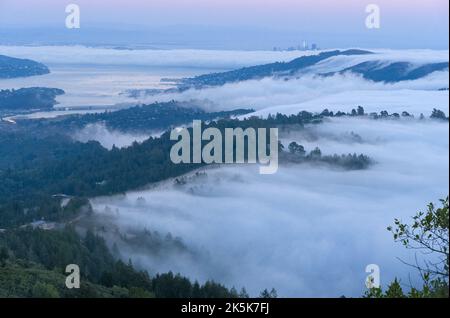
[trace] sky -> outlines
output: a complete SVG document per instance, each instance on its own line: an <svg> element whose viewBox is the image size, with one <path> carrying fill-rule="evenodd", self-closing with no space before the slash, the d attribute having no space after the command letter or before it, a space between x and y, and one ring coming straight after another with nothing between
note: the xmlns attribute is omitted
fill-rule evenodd
<svg viewBox="0 0 450 318"><path fill-rule="evenodd" d="M448 48L448 1L444 0L419 1L415 0L375 0L343 0L339 1L311 0L163 0L118 0L100 1L76 0L69 1L53 0L30 1L0 0L0 42L17 41L32 42L87 42L91 44L98 42L121 44L145 44L201 48L265 49L275 46L296 46L304 40L315 43L324 48L349 46L403 48ZM81 28L69 30L65 29L65 6L71 3L78 4L81 12ZM370 3L378 4L380 11L380 29L366 29L365 22L367 15L365 8ZM26 30L13 35L11 29L16 30L20 28ZM123 32L107 32L120 29Z"/></svg>

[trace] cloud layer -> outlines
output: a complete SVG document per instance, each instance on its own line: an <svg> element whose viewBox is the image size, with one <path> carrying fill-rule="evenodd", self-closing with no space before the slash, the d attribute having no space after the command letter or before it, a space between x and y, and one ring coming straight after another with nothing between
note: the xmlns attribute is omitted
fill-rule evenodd
<svg viewBox="0 0 450 318"><path fill-rule="evenodd" d="M448 72L437 72L418 80L401 82L393 84L374 83L351 74L320 77L309 75L287 81L281 79L265 78L261 80L254 80L237 83L227 84L221 87L207 88L200 90L190 90L180 93L161 95L140 99L141 102L151 103L155 101L184 100L190 100L195 99L209 101L206 105L208 110L246 108L252 108L260 111L259 115L278 112L285 113L296 113L302 110L321 111L325 108L335 111L347 111L359 105L365 106L369 111L379 111L387 108L391 111L407 110L427 113L434 108L448 109L448 91L438 91L439 89L448 87Z"/></svg>
<svg viewBox="0 0 450 318"><path fill-rule="evenodd" d="M398 276L407 285L410 272L413 284L417 278L412 270L401 263L396 257L412 260L413 255L394 243L386 228L397 217L406 219L429 202L448 195L448 123L425 121L369 121L362 119L334 119L328 123L312 128L307 132L316 136L311 142L302 132L288 136L282 141L296 140L307 147L320 146L324 153L362 152L372 157L378 163L367 171L344 171L306 165L282 166L277 174L269 176L258 175L256 167L246 166L209 169L206 177L195 178L182 187L176 187L169 181L153 189L128 193L124 196L93 199L96 213L108 216L125 231L147 228L180 236L190 249L194 250L200 256L193 258L173 255L162 260L149 254L128 252L138 264L154 272L175 270L199 280L214 279L230 286L245 286L254 296L265 287L275 287L282 296L358 296L364 291L365 265L373 263L380 265L382 284ZM363 143L354 143L342 137L352 131L362 136Z"/></svg>
<svg viewBox="0 0 450 318"><path fill-rule="evenodd" d="M344 92L362 91L353 95L360 98L359 104L381 104L397 94L395 92L385 96L381 91L390 91L407 89L424 90L420 99L413 98L414 103L423 103L434 102L436 93L432 92L427 96L429 90L448 88L448 72L436 72L422 79L391 84L373 83L352 75L338 75L325 78L314 76L315 73L325 73L343 69L365 61L378 60L387 62L408 61L417 65L427 63L448 61L448 51L424 50L373 50L376 54L356 56L340 56L325 60L309 69L311 74L289 81L270 79L254 80L201 90L189 90L180 94L168 94L136 99L130 98L120 93L130 89L149 89L170 87L170 83L160 83L161 78L174 78L189 77L210 72L228 70L246 66L282 61L288 61L306 54L317 54L317 51L293 51L289 52L255 51L174 50L122 50L76 46L26 47L0 46L0 53L23 58L31 58L49 65L52 73L47 75L27 78L0 80L0 88L15 88L35 86L57 87L65 90L66 94L57 97L58 107L85 106L110 106L172 100L206 100L215 104L214 110L250 107L258 110L279 105L294 105L331 95ZM348 102L353 102L339 96L333 96L332 101L347 106ZM365 98L365 91L373 91L369 98ZM411 100L400 101L397 97L398 102L407 104ZM299 105L311 110L311 105Z"/></svg>

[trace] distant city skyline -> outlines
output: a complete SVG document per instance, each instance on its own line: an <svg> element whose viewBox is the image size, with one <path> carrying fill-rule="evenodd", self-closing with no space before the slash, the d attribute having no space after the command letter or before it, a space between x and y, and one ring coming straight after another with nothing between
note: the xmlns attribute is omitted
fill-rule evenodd
<svg viewBox="0 0 450 318"><path fill-rule="evenodd" d="M269 0L265 1L251 0L240 1L236 0L157 0L153 1L135 0L117 0L101 1L71 0L67 1L53 0L30 1L0 0L0 43L32 43L113 44L122 45L145 44L158 46L251 49L271 49L275 47L285 47L296 46L304 40L324 48L341 47L427 48L438 49L448 49L448 12L449 2L445 0L420 1L416 0L379 1L347 0L336 1L314 0ZM67 30L64 23L66 15L65 8L70 3L79 4L81 11L81 30ZM370 2L380 6L381 25L379 29L369 29L364 25L367 14L364 9Z"/></svg>

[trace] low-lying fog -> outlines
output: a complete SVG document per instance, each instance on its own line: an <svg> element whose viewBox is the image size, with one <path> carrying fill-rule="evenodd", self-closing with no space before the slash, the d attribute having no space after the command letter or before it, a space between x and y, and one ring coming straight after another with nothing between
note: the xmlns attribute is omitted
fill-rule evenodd
<svg viewBox="0 0 450 318"><path fill-rule="evenodd" d="M83 128L75 132L72 136L73 139L82 142L94 141L98 141L104 148L111 149L115 146L115 147L120 148L130 146L134 142L141 142L151 137L157 137L161 134L157 132L147 135L142 134L122 133L122 132L109 129L103 124L95 124L88 124Z"/></svg>
<svg viewBox="0 0 450 318"><path fill-rule="evenodd" d="M148 103L175 100L181 101L198 100L206 100L205 107L209 110L229 110L239 108L251 108L259 111L263 114L280 112L285 113L297 113L302 110L315 111L321 111L326 107L330 107L334 110L349 111L358 105L370 106L373 111L387 110L391 112L402 110L417 112L422 108L431 111L433 107L445 109L448 104L448 90L439 90L449 86L448 71L435 72L424 78L412 81L404 81L392 84L376 83L364 79L358 76L350 74L321 77L313 75L306 75L299 78L286 81L282 79L265 78L260 80L252 80L199 90L191 89L183 92L152 96L142 99L141 102Z"/></svg>
<svg viewBox="0 0 450 318"><path fill-rule="evenodd" d="M116 105L137 103L138 101L123 94L127 89L149 89L170 87L170 82L159 82L163 77L172 79L193 76L211 72L219 72L242 67L279 61L287 61L306 54L317 54L313 51L308 52L236 51L193 50L169 50L147 49L138 50L85 47L81 46L0 46L0 53L14 57L32 59L45 64L50 68L51 73L46 75L11 79L0 79L0 89L15 89L34 86L55 87L65 90L66 94L57 97L58 108L82 106L108 106L112 108Z"/></svg>
<svg viewBox="0 0 450 318"><path fill-rule="evenodd" d="M448 92L435 92L435 90L448 87L448 72L436 72L423 79L392 84L375 83L350 75L338 75L324 78L311 75L288 81L270 79L254 80L201 90L189 90L179 94L167 94L135 99L123 93L131 89L171 88L172 82L159 82L163 78L174 79L274 62L288 61L301 56L321 53L318 51L232 51L210 50L136 50L86 47L80 46L0 46L0 53L16 57L33 59L49 66L51 73L46 75L11 79L0 79L0 88L6 89L37 86L54 87L64 89L66 93L56 98L59 103L56 107L61 108L81 106L106 106L113 109L124 106L158 101L179 100L208 100L207 105L215 104L214 110L221 109L250 108L259 110L280 105L295 105L321 98L346 91L355 93L360 104L382 104L386 99L382 91L390 91L388 98L406 89L422 91L421 98L408 101L435 103L436 95L439 103L434 107L441 106L441 100L448 97ZM314 74L330 72L363 62L372 60L391 61L406 61L416 64L448 61L448 50L371 50L377 54L350 56L338 56L325 60L308 69ZM338 96L332 102L346 106L351 102ZM370 96L365 97L367 91ZM39 116L49 115L44 113Z"/></svg>
<svg viewBox="0 0 450 318"><path fill-rule="evenodd" d="M192 253L170 253L156 256L149 251L125 249L120 250L124 258L131 257L135 264L147 269L152 273L172 270L199 280L213 279L228 286L245 287L255 297L262 289L274 287L281 296L359 296L364 292L365 266L372 263L380 265L382 285L399 276L405 285L416 282L417 277L413 269L401 263L396 257L409 261L413 260L414 254L395 243L386 228L396 218L407 219L432 201L436 202L448 194L449 162L449 126L447 122L408 120L377 120L341 118L282 137L283 144L295 140L309 149L318 145L324 154L353 152L366 154L378 162L367 170L349 171L306 165L281 166L275 175L259 175L256 166L224 166L206 170L206 176L193 177L184 185L175 185L170 181L151 189L128 193L124 196L97 198L92 200L96 215L100 215L121 228L125 234L144 229L177 235ZM358 134L363 142L357 142L347 136L352 132Z"/></svg>
<svg viewBox="0 0 450 318"><path fill-rule="evenodd" d="M407 219L428 204L448 195L449 163L449 123L426 120L371 120L359 118L334 118L325 123L283 136L281 141L286 145L294 139L309 150L319 145L323 154L364 153L377 162L367 170L349 171L309 165L282 165L275 175L259 175L257 166L222 166L206 170L206 176L191 177L185 185L176 185L170 180L150 189L130 192L125 195L92 199L98 227L115 228L132 237L137 231L148 230L180 237L187 250L182 245L167 243L161 252L132 244L117 244L121 255L153 273L171 270L201 281L213 279L228 286L245 287L255 297L264 288L276 288L280 296L359 296L364 292L365 266L374 263L380 266L382 284L398 276L406 286L417 281L414 270L403 264L396 257L412 262L414 254L395 243L386 228L397 218ZM181 77L277 61L286 61L310 52L250 52L174 50L122 50L76 47L0 47L0 53L23 58L31 58L49 65L53 73L48 75L19 79L0 80L2 88L33 86L50 86L65 89L67 94L59 97L60 106L103 105L129 102L130 98L120 94L127 89L152 88L165 86L158 81L163 77ZM279 112L290 114L305 110L318 112L326 108L333 111L349 111L361 104L367 112L386 110L392 112L408 111L418 117L422 112L428 117L434 107L441 109L448 115L448 71L433 73L422 79L391 84L374 83L350 74L325 77L309 75L289 80L267 78L174 94L159 95L132 101L146 103L169 100L206 100L209 110L253 108L260 117ZM417 63L448 61L448 51L409 50L405 51L385 51L377 55L333 58L314 66L316 72L329 71L367 59L382 58L387 61L409 61ZM112 131L97 123L86 127L73 136L80 141L97 140L106 148L126 146L149 137ZM111 229L105 236L112 243L117 236ZM352 132L362 138L353 138Z"/></svg>

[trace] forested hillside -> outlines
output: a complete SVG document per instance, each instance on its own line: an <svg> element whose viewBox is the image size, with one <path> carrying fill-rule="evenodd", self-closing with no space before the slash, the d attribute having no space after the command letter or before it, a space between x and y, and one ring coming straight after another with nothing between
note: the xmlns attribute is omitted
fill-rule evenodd
<svg viewBox="0 0 450 318"><path fill-rule="evenodd" d="M10 230L0 232L0 297L49 297L53 298L62 297L76 298L85 297L114 297L119 298L130 297L134 298L149 297L205 297L247 297L245 290L239 293L234 289L229 289L212 281L201 284L196 282L192 283L189 279L172 273L160 274L151 277L146 271L137 271L131 263L125 263L113 257L102 238L89 231L82 237L69 227L62 230L54 230L48 231L29 228ZM80 289L68 289L65 285L66 276L65 269L68 264L77 264L81 270Z"/></svg>

